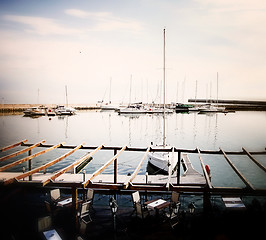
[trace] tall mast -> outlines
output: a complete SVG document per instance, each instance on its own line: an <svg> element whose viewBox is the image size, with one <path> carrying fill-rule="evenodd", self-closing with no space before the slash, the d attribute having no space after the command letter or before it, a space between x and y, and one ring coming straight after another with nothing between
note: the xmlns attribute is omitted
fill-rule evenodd
<svg viewBox="0 0 266 240"><path fill-rule="evenodd" d="M130 80L130 88L129 101L129 106L131 103L131 94L132 88L131 90L132 86L132 75L131 73Z"/></svg>
<svg viewBox="0 0 266 240"><path fill-rule="evenodd" d="M163 56L163 107L165 111L165 80L166 82L165 77L165 28L164 30L164 41Z"/></svg>
<svg viewBox="0 0 266 240"><path fill-rule="evenodd" d="M217 73L217 107L218 105L218 71Z"/></svg>
<svg viewBox="0 0 266 240"><path fill-rule="evenodd" d="M111 90L112 78L110 78L110 82L109 95L109 102L111 105Z"/></svg>
<svg viewBox="0 0 266 240"><path fill-rule="evenodd" d="M166 139L165 134L165 28L163 31L164 40L163 53L163 146L165 146L165 137Z"/></svg>
<svg viewBox="0 0 266 240"><path fill-rule="evenodd" d="M197 93L197 81L196 79L196 83L195 94L195 104L196 106Z"/></svg>
<svg viewBox="0 0 266 240"><path fill-rule="evenodd" d="M65 86L66 100L66 105L68 108L68 100L67 89L67 85Z"/></svg>

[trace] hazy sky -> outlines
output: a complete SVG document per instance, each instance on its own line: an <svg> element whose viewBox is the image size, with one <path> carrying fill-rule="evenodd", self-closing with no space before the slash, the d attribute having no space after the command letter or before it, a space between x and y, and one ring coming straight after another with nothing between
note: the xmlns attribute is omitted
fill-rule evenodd
<svg viewBox="0 0 266 240"><path fill-rule="evenodd" d="M185 101L189 98L194 98L197 92L197 98L216 97L217 89L217 71L219 75L218 87L220 99L243 99L266 100L266 0L118 0L0 0L0 93L1 103L65 103L65 85L68 89L68 99L70 103L91 103L100 100L109 100L109 87L111 82L111 98L113 102L129 102L130 80L132 75L131 101L159 101L161 84L163 75L163 28L166 28L166 61L167 101Z"/></svg>

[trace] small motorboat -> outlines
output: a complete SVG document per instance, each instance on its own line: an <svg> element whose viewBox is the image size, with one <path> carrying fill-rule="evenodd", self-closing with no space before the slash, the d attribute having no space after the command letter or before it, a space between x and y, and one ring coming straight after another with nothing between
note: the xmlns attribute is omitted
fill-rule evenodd
<svg viewBox="0 0 266 240"><path fill-rule="evenodd" d="M29 116L33 117L38 116L44 116L45 114L45 109L40 107L33 107L26 109L24 112L24 116Z"/></svg>
<svg viewBox="0 0 266 240"><path fill-rule="evenodd" d="M76 109L75 111L75 109L70 107L66 107L63 105L58 105L56 109L55 110L56 115L71 115L75 114Z"/></svg>

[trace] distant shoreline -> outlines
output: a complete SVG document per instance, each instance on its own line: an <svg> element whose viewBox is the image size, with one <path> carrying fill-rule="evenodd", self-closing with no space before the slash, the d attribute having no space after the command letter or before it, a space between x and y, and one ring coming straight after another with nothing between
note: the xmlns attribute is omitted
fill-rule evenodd
<svg viewBox="0 0 266 240"><path fill-rule="evenodd" d="M218 100L218 104L222 106L226 107L227 110L232 111L266 111L266 101L259 101L237 100ZM21 112L22 112L29 108L33 107L37 107L41 106L49 108L54 108L58 105L61 105L59 104L0 104L0 112L4 113ZM97 110L101 109L101 104L97 103L91 103L87 104L68 104L68 106L70 106L76 109L77 110ZM213 99L212 100L208 99L209 100L203 99L188 99L188 102L192 102L197 105L203 105L207 103L211 103L216 104L217 100Z"/></svg>

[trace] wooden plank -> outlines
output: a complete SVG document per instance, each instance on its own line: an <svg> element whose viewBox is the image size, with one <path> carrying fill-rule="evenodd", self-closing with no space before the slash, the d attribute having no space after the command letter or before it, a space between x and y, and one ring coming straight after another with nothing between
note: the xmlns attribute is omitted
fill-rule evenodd
<svg viewBox="0 0 266 240"><path fill-rule="evenodd" d="M212 186L211 182L207 173L202 159L201 156L199 148L197 148L197 149L199 156L200 162L204 175L208 188L211 189L212 187Z"/></svg>
<svg viewBox="0 0 266 240"><path fill-rule="evenodd" d="M1 172L11 167L15 166L24 162L32 159L43 154L52 150L59 147L63 144L65 143L59 143L61 144L54 145L54 146L47 149L45 149L41 151L29 156L14 162L6 165L2 167L0 167L0 172Z"/></svg>
<svg viewBox="0 0 266 240"><path fill-rule="evenodd" d="M129 184L130 183L134 180L140 169L143 164L144 160L146 159L148 154L150 150L150 146L149 146L146 151L143 157L139 163L137 167L131 177L129 181L125 183L124 184L124 189L128 188Z"/></svg>
<svg viewBox="0 0 266 240"><path fill-rule="evenodd" d="M11 145L1 148L0 151L1 152L5 151L20 145L28 141L27 139L24 140Z"/></svg>
<svg viewBox="0 0 266 240"><path fill-rule="evenodd" d="M0 157L0 162L4 161L5 160L9 159L15 156L17 156L30 150L40 145L46 141L44 140L41 141L29 147L24 149L11 154L3 157L1 159Z"/></svg>
<svg viewBox="0 0 266 240"><path fill-rule="evenodd" d="M79 159L70 165L62 169L57 172L47 180L45 181L43 181L43 186L49 183L49 182L54 180L59 176L73 168L77 165L81 163L92 156L93 155L104 146L102 145L100 146L93 151L84 155L84 156Z"/></svg>
<svg viewBox="0 0 266 240"><path fill-rule="evenodd" d="M180 184L185 185L191 185L189 186L198 185L206 185L206 180L203 174L202 174L195 170L187 154L182 154L182 157L184 161L185 167L186 165L186 170L182 176L180 178Z"/></svg>
<svg viewBox="0 0 266 240"><path fill-rule="evenodd" d="M172 149L172 158L171 162L170 167L168 170L168 179L166 184L166 188L170 189L169 188L169 185L171 180L172 172L173 169L172 166L174 158L174 146Z"/></svg>
<svg viewBox="0 0 266 240"><path fill-rule="evenodd" d="M89 179L88 181L87 179L87 181L83 183L83 187L85 188L93 179L94 178L107 168L115 159L117 159L120 154L125 150L127 146L125 145L114 157L107 162L99 169L95 171Z"/></svg>
<svg viewBox="0 0 266 240"><path fill-rule="evenodd" d="M222 154L220 150L200 150L201 154L209 154L218 155ZM197 149L179 149L175 148L174 152L191 153L197 153ZM127 151L137 151L144 152L148 149L146 148L142 148L128 147L124 150ZM242 151L227 151L227 154L234 155L244 155L246 154ZM117 150L121 149L121 147L107 146L103 146L102 150L113 150L117 149ZM92 150L96 148L98 146L82 146L82 148L80 149L87 150ZM63 145L59 147L61 148L68 149L72 149L76 147L73 145ZM249 152L253 155L259 154L262 155L266 154L266 151L259 151L257 152ZM50 144L42 144L41 148L42 147L47 148L54 146ZM152 149L149 151L166 151L163 149L156 149L152 150ZM28 143L24 143L21 145L26 146L30 146L33 144ZM171 152L171 148L170 148L166 150Z"/></svg>
<svg viewBox="0 0 266 240"><path fill-rule="evenodd" d="M229 164L240 178L248 188L250 188L254 190L254 187L249 182L241 173L235 166L226 154L222 148L220 148L220 149L223 154L225 158Z"/></svg>
<svg viewBox="0 0 266 240"><path fill-rule="evenodd" d="M57 163L70 155L82 147L83 143L72 150L58 158L50 162L39 167L25 173L20 175L14 179L10 179L10 180L4 182L4 184L9 184L16 180L21 180L19 179L25 178L35 173L43 170Z"/></svg>
<svg viewBox="0 0 266 240"><path fill-rule="evenodd" d="M265 166L264 166L253 157L244 147L242 148L243 150L253 162L259 166L262 170L266 171L266 170Z"/></svg>

